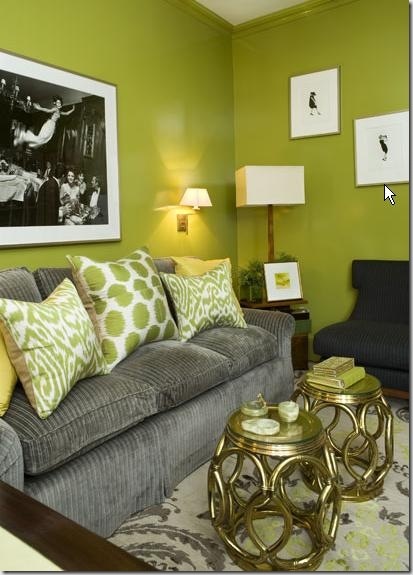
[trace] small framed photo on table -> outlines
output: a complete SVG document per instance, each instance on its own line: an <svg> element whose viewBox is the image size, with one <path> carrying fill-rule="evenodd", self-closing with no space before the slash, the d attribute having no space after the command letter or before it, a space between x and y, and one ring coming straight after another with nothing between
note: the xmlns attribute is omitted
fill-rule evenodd
<svg viewBox="0 0 413 575"><path fill-rule="evenodd" d="M302 289L298 262L280 262L278 263L264 263L264 270L267 298L267 302L276 301L282 301L287 300L302 299Z"/></svg>
<svg viewBox="0 0 413 575"><path fill-rule="evenodd" d="M290 135L291 139L340 133L340 70L338 66L334 68L290 77Z"/></svg>
<svg viewBox="0 0 413 575"><path fill-rule="evenodd" d="M409 182L409 111L403 111L398 112L363 118L354 120L355 155L355 172L356 186L376 185Z"/></svg>

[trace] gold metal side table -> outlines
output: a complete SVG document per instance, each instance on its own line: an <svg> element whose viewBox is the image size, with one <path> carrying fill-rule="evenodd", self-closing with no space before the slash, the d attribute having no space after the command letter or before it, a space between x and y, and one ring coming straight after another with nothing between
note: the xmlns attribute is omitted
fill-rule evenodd
<svg viewBox="0 0 413 575"><path fill-rule="evenodd" d="M273 435L259 435L243 430L241 422L249 417L237 411L230 416L209 467L208 480L209 507L213 525L232 559L244 570L284 571L317 569L325 553L334 543L340 515L341 501L335 458L326 440L325 432L318 417L303 410L299 412L298 419L292 423L281 422L278 415L278 406L269 406L266 417L280 422L280 431ZM250 478L254 486L252 492L245 488L245 476ZM317 490L303 481L310 474Z"/></svg>
<svg viewBox="0 0 413 575"><path fill-rule="evenodd" d="M393 415L382 394L380 380L368 374L364 379L345 390L322 389L302 379L292 397L293 400L303 399L303 409L319 416L324 423L329 443L336 456L340 477L343 500L356 501L364 501L373 498L382 491L384 479L393 463Z"/></svg>

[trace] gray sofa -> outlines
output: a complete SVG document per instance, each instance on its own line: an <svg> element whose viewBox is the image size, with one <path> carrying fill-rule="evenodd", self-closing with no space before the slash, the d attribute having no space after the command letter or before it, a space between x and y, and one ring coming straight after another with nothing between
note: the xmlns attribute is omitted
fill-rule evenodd
<svg viewBox="0 0 413 575"><path fill-rule="evenodd" d="M182 479L210 458L230 413L244 401L254 399L260 391L269 402L279 402L289 398L293 389L293 372L291 358L291 340L295 323L290 315L278 312L244 309L248 329L221 327L201 332L188 342L172 340L150 343L138 348L109 374L79 381L51 416L41 420L28 402L21 385L17 384L9 409L0 421L0 479L13 485L78 523L103 536L108 536L132 513L162 501ZM0 270L0 297L40 302L66 277L72 277L69 268L41 268L32 273L26 268ZM158 270L174 273L174 264L170 258L154 259Z"/></svg>

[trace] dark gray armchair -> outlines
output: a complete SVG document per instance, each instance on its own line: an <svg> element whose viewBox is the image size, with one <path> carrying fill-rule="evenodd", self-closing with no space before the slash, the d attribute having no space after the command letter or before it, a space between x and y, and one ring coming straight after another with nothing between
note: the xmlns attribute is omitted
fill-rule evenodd
<svg viewBox="0 0 413 575"><path fill-rule="evenodd" d="M408 397L409 389L409 360L410 356L409 335L409 261L373 260L353 260L352 265L352 286L359 291L354 309L347 321L339 322L323 328L314 335L313 350L323 359L332 356L343 356L354 357L356 365L364 366L366 371L380 380L385 394L401 397Z"/></svg>

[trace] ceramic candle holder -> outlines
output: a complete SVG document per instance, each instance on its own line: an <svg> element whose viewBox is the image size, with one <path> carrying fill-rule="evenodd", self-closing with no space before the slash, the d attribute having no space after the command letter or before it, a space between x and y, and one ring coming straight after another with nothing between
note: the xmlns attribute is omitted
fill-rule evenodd
<svg viewBox="0 0 413 575"><path fill-rule="evenodd" d="M299 406L296 402L292 401L281 402L278 406L278 410L279 416L281 421L288 422L294 422L298 418L299 412Z"/></svg>
<svg viewBox="0 0 413 575"><path fill-rule="evenodd" d="M263 418L258 418L254 419L245 420L241 422L241 427L245 430L255 434L262 435L272 435L278 433L280 428L280 424L276 421L271 419Z"/></svg>
<svg viewBox="0 0 413 575"><path fill-rule="evenodd" d="M264 415L268 414L268 407L262 395L263 394L258 394L257 399L253 401L245 402L247 403L242 404L241 408L241 412L246 415L258 417Z"/></svg>

